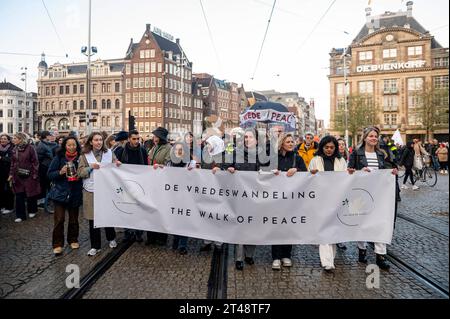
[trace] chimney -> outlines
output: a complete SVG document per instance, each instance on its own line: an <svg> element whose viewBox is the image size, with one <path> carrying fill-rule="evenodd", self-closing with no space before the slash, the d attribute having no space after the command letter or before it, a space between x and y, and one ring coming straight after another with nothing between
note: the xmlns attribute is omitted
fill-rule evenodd
<svg viewBox="0 0 450 319"><path fill-rule="evenodd" d="M365 10L366 14L366 26L369 30L369 34L373 32L374 31L374 27L372 21L371 13L372 9L369 7L368 6Z"/></svg>
<svg viewBox="0 0 450 319"><path fill-rule="evenodd" d="M178 39L175 39L175 41L179 46L180 44L180 39L176 38Z"/></svg>
<svg viewBox="0 0 450 319"><path fill-rule="evenodd" d="M412 17L412 13L413 1L409 1L406 3L407 9L407 15L408 19L410 17Z"/></svg>
<svg viewBox="0 0 450 319"><path fill-rule="evenodd" d="M146 31L149 32L150 32L151 24L146 24Z"/></svg>

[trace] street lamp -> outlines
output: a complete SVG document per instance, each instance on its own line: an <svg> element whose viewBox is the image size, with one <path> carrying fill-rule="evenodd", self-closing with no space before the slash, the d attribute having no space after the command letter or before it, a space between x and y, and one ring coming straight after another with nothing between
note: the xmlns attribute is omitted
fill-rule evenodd
<svg viewBox="0 0 450 319"><path fill-rule="evenodd" d="M347 62L346 58L352 56L347 53L347 51L348 47L345 47L344 52L342 56L343 60L343 64L344 82L344 108L345 128L345 139L346 145L349 145L349 141L348 122L348 114L347 87L348 83L347 74Z"/></svg>
<svg viewBox="0 0 450 319"><path fill-rule="evenodd" d="M20 74L22 78L20 79L25 82L25 114L27 114L27 72L28 68L25 66L20 68L23 72ZM25 131L26 129L26 123L25 125ZM29 133L28 131L25 133ZM20 122L20 119L19 120ZM22 129L23 131L23 128Z"/></svg>
<svg viewBox="0 0 450 319"><path fill-rule="evenodd" d="M183 49L182 49L180 45L179 48L181 52L181 57L178 64L177 62L177 67L181 67L180 71L181 83L181 87L179 91L180 93L180 133L182 132L183 128L183 102L184 82L184 69L186 58L185 58Z"/></svg>
<svg viewBox="0 0 450 319"><path fill-rule="evenodd" d="M81 53L87 56L88 60L87 68L86 73L87 78L86 99L87 99L86 104L86 112L87 132L88 136L91 132L91 100L90 83L91 79L90 74L91 62L91 58L97 51L97 47L91 47L91 0L89 0L88 23L88 46L83 46L81 49Z"/></svg>

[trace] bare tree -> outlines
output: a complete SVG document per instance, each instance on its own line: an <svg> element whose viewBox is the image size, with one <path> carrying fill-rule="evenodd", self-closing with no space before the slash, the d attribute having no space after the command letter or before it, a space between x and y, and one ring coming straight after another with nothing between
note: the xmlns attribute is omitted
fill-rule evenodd
<svg viewBox="0 0 450 319"><path fill-rule="evenodd" d="M449 95L448 87L434 87L429 84L423 86L422 90L417 91L412 97L416 100L415 103L416 106L412 115L416 118L416 123L421 125L426 131L426 138L428 139L433 138L434 132L437 128L447 127L448 129L449 103L448 93Z"/></svg>
<svg viewBox="0 0 450 319"><path fill-rule="evenodd" d="M348 114L347 123L349 134L352 138L352 146L356 145L358 133L362 131L365 127L378 124L378 120L377 115L378 111L378 107L374 101L373 96L369 95L349 95L347 99L347 106ZM335 130L340 131L344 136L345 132L345 106L343 100L338 103L337 108L332 121Z"/></svg>

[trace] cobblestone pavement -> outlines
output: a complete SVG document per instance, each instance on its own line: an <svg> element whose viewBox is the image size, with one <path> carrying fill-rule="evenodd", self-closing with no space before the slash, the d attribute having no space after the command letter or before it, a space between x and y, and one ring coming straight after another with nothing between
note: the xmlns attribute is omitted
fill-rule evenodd
<svg viewBox="0 0 450 319"><path fill-rule="evenodd" d="M228 264L228 285L227 295L229 299L238 298L441 298L441 295L406 272L392 265L389 272L381 272L380 289L367 289L365 284L366 280L365 265L357 263L357 246L353 243L347 243L347 251L338 251L335 263L336 269L332 275L321 270L317 246L293 246L293 268L284 268L280 271L272 271L271 266L271 251L269 246L257 247L256 265L244 267L244 271L237 271L234 266L234 249L230 249ZM433 188L419 184L420 190L414 191L410 189L402 191L402 200L398 208L399 213L414 219L447 235L446 237L402 219L398 217L392 245L387 249L428 277L434 279L448 290L449 274L448 212L449 206L448 197L449 185L447 176L439 176L437 185ZM369 262L375 263L373 252Z"/></svg>
<svg viewBox="0 0 450 319"><path fill-rule="evenodd" d="M72 250L67 244L62 256L54 257L52 250L51 239L53 228L53 216L40 211L36 216L21 223L14 223L15 214L0 215L0 298L58 298L67 291L65 280L70 273L66 273L66 265L71 264L77 264L80 268L80 273L82 277L93 268L105 255L110 248L105 247L107 243L103 233L103 250L99 255L89 258L86 254L90 247L88 225L88 221L79 216L80 234L79 239L80 249ZM123 234L118 233L118 239Z"/></svg>
<svg viewBox="0 0 450 319"><path fill-rule="evenodd" d="M269 246L258 246L255 266L246 265L244 271L236 271L234 264L234 247L230 244L227 274L227 298L432 298L443 298L437 291L405 270L392 265L390 272L381 272L379 289L367 289L366 284L366 265L357 263L357 249L355 243L347 243L347 251L338 251L336 259L336 270L330 274L321 269L317 245L294 246L293 255L294 267L275 271L271 270L271 255ZM0 215L0 298L58 298L66 292L65 280L68 275L65 271L68 264L80 265L81 276L87 274L111 249L103 247L101 255L93 257L85 256L89 246L88 223L80 216L80 249L73 251L66 246L63 257L55 258L52 253L51 238L54 216L41 213L36 217L19 224L14 223L14 215ZM168 247L157 247L134 243L91 288L83 298L154 298L203 299L207 297L213 252L199 252L200 240L189 239L189 254L182 256ZM418 221L422 225L435 229L439 233L398 217L392 245L388 250L426 276L433 279L448 290L448 208L448 176L439 176L438 183L434 188L422 185L419 191L402 190L402 200L399 205L399 214ZM374 251L369 251L369 263L375 263Z"/></svg>
<svg viewBox="0 0 450 319"><path fill-rule="evenodd" d="M442 175L438 174L438 182L434 187L430 187L420 182L416 184L421 188L415 192L411 189L401 191L401 196L402 200L399 204L399 212L400 214L416 220L424 225L432 227L444 234L449 235L449 182L448 175ZM408 182L407 186L411 186Z"/></svg>
<svg viewBox="0 0 450 319"><path fill-rule="evenodd" d="M157 299L161 298L180 299L207 299L208 284L211 268L211 262L212 252L199 252L201 241L190 239L188 245L188 255L181 255L168 247L146 246L142 244L134 243L121 257L93 286L84 296L84 298L131 298L135 299L142 298Z"/></svg>

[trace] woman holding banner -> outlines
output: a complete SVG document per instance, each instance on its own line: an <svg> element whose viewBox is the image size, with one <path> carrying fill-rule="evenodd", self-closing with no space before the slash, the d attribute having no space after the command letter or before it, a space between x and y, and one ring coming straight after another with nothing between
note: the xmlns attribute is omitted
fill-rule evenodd
<svg viewBox="0 0 450 319"><path fill-rule="evenodd" d="M379 141L378 138L381 131L376 127L371 126L364 129L362 141L361 145L351 154L348 164L348 171L351 175L356 170L362 170L370 173L373 170L388 168L386 166L384 153L380 150L378 145ZM386 244L382 243L375 243L376 263L382 270L389 270L390 267L386 260L385 256L387 252ZM367 254L366 242L358 242L359 258L359 262L363 263L367 263L366 252ZM395 167L392 171L393 175L397 175L397 169Z"/></svg>
<svg viewBox="0 0 450 319"><path fill-rule="evenodd" d="M237 171L259 171L261 165L260 165L257 146L258 142L257 136L255 130L251 129L246 129L244 136L244 147L238 147L235 151L233 164L227 169L230 173L234 173ZM254 255L256 247L255 245L243 245L239 244L235 246L235 265L237 270L243 270L244 266L244 262L250 265L254 265Z"/></svg>
<svg viewBox="0 0 450 319"><path fill-rule="evenodd" d="M287 177L292 177L297 171L308 171L303 160L298 154L297 152L294 152L295 146L294 135L287 133L289 134L282 134L279 139L278 168L275 172L276 176L281 171L286 173ZM272 245L272 257L273 261L272 265L272 269L276 270L280 270L282 265L286 267L291 267L292 265L291 255L292 249L292 245Z"/></svg>
<svg viewBox="0 0 450 319"><path fill-rule="evenodd" d="M93 173L94 169L100 169L101 165L105 165L111 163L115 163L118 167L121 163L116 158L113 152L105 146L102 134L99 132L92 132L89 136L84 146L78 169L78 177L83 178L83 210L85 218L89 220L89 225L91 248L88 253L88 256L94 256L101 250L101 235L100 228L94 228L94 184ZM116 236L115 230L111 227L105 228L106 237L109 242L110 248L114 248L118 245L115 240Z"/></svg>
<svg viewBox="0 0 450 319"><path fill-rule="evenodd" d="M341 155L338 140L332 136L325 136L320 142L315 156L311 161L309 167L310 174L316 174L317 172L330 171L347 171L347 165L345 160ZM319 253L322 267L328 272L335 268L334 263L334 259L336 252L336 244L323 244L319 246Z"/></svg>

